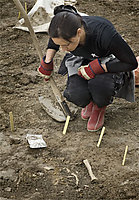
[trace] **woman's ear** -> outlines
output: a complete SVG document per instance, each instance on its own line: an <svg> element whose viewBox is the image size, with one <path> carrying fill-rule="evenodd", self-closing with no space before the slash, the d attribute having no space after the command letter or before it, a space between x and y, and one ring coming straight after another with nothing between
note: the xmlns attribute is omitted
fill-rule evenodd
<svg viewBox="0 0 139 200"><path fill-rule="evenodd" d="M79 36L80 38L82 31L82 30L83 29L79 28L77 30L77 36Z"/></svg>

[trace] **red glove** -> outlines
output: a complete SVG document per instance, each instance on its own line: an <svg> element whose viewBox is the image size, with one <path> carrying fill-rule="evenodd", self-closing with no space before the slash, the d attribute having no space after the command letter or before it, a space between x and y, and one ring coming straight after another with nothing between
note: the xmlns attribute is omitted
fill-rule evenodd
<svg viewBox="0 0 139 200"><path fill-rule="evenodd" d="M88 66L82 66L79 68L78 69L78 75L87 80L89 80L95 77L96 74L100 74L105 72L105 71L101 65L99 59L94 59L96 60L91 61Z"/></svg>
<svg viewBox="0 0 139 200"><path fill-rule="evenodd" d="M45 78L45 79L47 82L52 75L53 69L53 61L51 61L48 63L45 62L45 60L46 56L45 55L41 61L41 63L37 71L38 71L41 76Z"/></svg>

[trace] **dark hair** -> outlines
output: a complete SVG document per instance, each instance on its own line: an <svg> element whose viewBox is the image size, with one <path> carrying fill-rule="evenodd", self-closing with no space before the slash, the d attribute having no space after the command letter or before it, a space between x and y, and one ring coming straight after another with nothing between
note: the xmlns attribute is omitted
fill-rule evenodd
<svg viewBox="0 0 139 200"><path fill-rule="evenodd" d="M83 24L82 18L77 12L76 8L73 8L75 7L69 5L65 6L64 5L60 5L60 6L55 7L54 11L54 15L55 15L52 19L50 24L48 32L50 37L53 38L60 38L60 37L66 40L68 40L73 37L76 36L78 28L81 28Z"/></svg>

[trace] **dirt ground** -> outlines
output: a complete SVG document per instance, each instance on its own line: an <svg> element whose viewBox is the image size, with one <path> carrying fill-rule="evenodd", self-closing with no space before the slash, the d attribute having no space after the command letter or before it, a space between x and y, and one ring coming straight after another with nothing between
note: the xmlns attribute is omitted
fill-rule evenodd
<svg viewBox="0 0 139 200"><path fill-rule="evenodd" d="M1 65L0 76L0 152L1 156L0 175L0 200L74 200L78 199L89 200L121 200L135 200L139 199L139 145L138 140L139 138L138 119L139 88L136 88L135 93L136 101L132 103L119 99L115 99L113 104L109 105L106 112L105 123L106 130L100 148L96 146L99 138L100 132L91 133L86 130L86 121L83 121L80 117L81 108L78 109L76 120L70 122L66 135L62 134L64 123L59 123L50 118L42 108L38 100L38 96L45 95L54 99L49 83L45 83L38 75L37 70L40 61L31 39L29 33L20 30L12 29L17 21L18 12L11 0L0 0L1 16L0 32L1 40L1 48L0 61ZM97 15L105 17L110 20L132 48L136 56L139 55L139 25L138 10L139 0L78 0L77 7L79 11L84 12L90 15ZM41 149L31 149L26 138L26 134L41 134L48 147ZM60 51L55 58L55 80L61 92L64 90L66 78L57 74L57 70L63 55ZM94 182L90 182L90 177L83 162L84 159L88 159L94 173L98 180ZM48 35L40 32L37 36L40 42L41 47L44 53L47 45ZM9 112L13 111L15 131L11 133L9 119ZM121 166L126 145L130 146L129 147L126 159L125 166ZM32 8L35 1L27 0L28 10ZM77 178L80 180L77 185Z"/></svg>

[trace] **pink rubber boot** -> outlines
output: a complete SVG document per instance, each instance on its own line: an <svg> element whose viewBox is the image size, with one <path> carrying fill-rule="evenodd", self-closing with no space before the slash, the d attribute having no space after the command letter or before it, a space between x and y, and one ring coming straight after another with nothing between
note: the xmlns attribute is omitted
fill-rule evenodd
<svg viewBox="0 0 139 200"><path fill-rule="evenodd" d="M101 108L99 108L95 103L92 108L92 112L90 117L88 121L87 128L88 131L97 131L103 126L104 122L104 116L106 108L106 106Z"/></svg>
<svg viewBox="0 0 139 200"><path fill-rule="evenodd" d="M93 102L90 102L86 107L81 110L81 117L83 120L87 120L91 115L92 112Z"/></svg>
<svg viewBox="0 0 139 200"><path fill-rule="evenodd" d="M139 56L137 57L136 57L138 64L138 68L134 71L135 73L135 86L138 86L139 88Z"/></svg>

